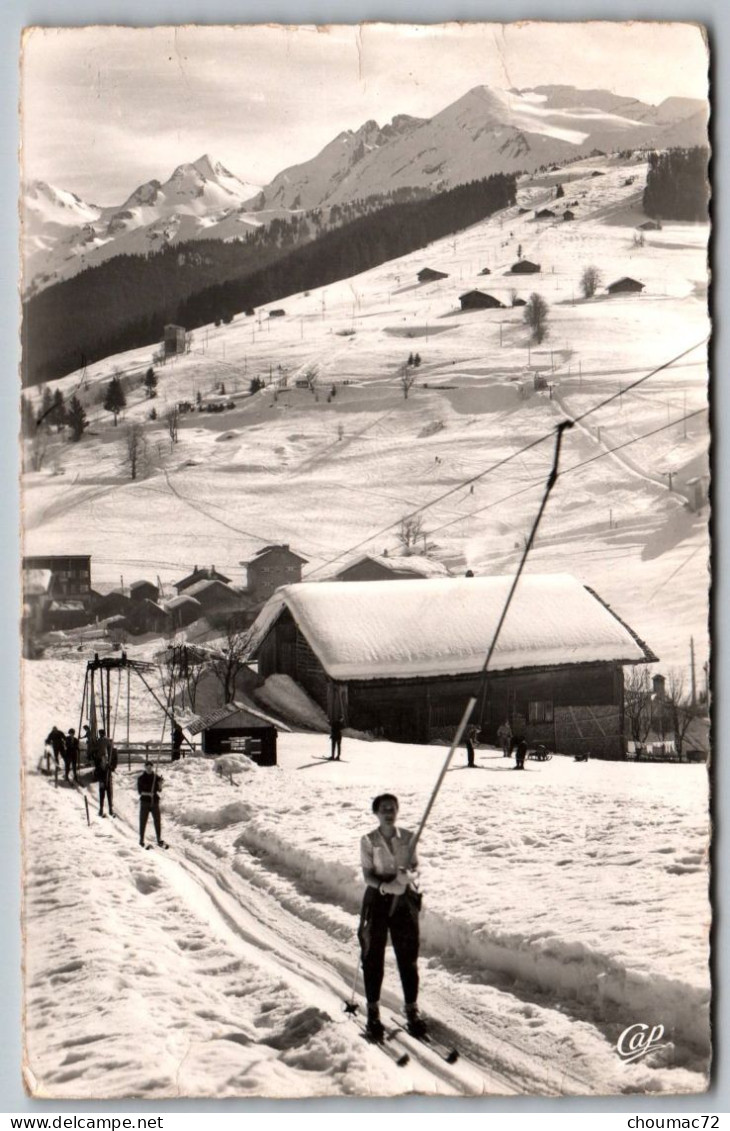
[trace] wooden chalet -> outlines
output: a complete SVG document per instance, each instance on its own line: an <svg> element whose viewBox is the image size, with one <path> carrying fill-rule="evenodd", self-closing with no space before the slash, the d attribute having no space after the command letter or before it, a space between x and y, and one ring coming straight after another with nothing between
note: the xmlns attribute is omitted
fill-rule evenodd
<svg viewBox="0 0 730 1131"><path fill-rule="evenodd" d="M505 305L493 296L477 289L474 289L459 296L460 305L462 310L482 309L502 309Z"/></svg>
<svg viewBox="0 0 730 1131"><path fill-rule="evenodd" d="M544 208L535 212L535 219L554 219L556 215L554 211L548 208Z"/></svg>
<svg viewBox="0 0 730 1131"><path fill-rule="evenodd" d="M161 634L169 632L173 623L173 616L171 612L156 602L145 597L142 601L134 601L133 608L128 615L132 632L143 633L152 632Z"/></svg>
<svg viewBox="0 0 730 1131"><path fill-rule="evenodd" d="M89 602L91 595L91 555L33 555L23 557L23 570L50 570L50 579L46 589L52 599L63 599L68 598Z"/></svg>
<svg viewBox="0 0 730 1131"><path fill-rule="evenodd" d="M173 628L183 628L190 624L203 615L203 610L199 601L183 593L172 599L165 601L162 607L171 615Z"/></svg>
<svg viewBox="0 0 730 1131"><path fill-rule="evenodd" d="M541 266L528 260L522 259L514 263L510 268L509 273L514 274L526 274L539 273L541 270Z"/></svg>
<svg viewBox="0 0 730 1131"><path fill-rule="evenodd" d="M164 328L164 350L165 356L171 356L184 354L186 349L186 332L184 327L173 324L167 324Z"/></svg>
<svg viewBox="0 0 730 1131"><path fill-rule="evenodd" d="M270 766L277 764L277 737L279 729L290 730L285 724L267 714L248 700L240 701L236 700L213 710L204 715L194 716L184 729L191 738L201 733L203 754L214 755L239 752L250 758L259 765Z"/></svg>
<svg viewBox="0 0 730 1131"><path fill-rule="evenodd" d="M427 267L419 271L417 275L418 281L422 283L434 281L448 277L448 273L443 272Z"/></svg>
<svg viewBox="0 0 730 1131"><path fill-rule="evenodd" d="M242 594L231 586L216 579L204 579L185 589L185 595L194 598L200 603L203 613L207 615L216 613L233 612L241 609L243 603Z"/></svg>
<svg viewBox="0 0 730 1131"><path fill-rule="evenodd" d="M269 599L276 589L283 585L299 583L302 577L302 567L308 561L291 550L289 544L272 544L262 548L250 561L239 563L246 567L247 575L246 595L255 603L262 604Z"/></svg>
<svg viewBox="0 0 730 1131"><path fill-rule="evenodd" d="M575 218L575 213L570 209L566 209L563 213L562 217L563 221L573 221Z"/></svg>
<svg viewBox="0 0 730 1131"><path fill-rule="evenodd" d="M352 582L356 581L413 580L430 576L449 576L449 571L443 564L418 555L389 557L383 556L366 555L344 567L334 576L333 580Z"/></svg>
<svg viewBox="0 0 730 1131"><path fill-rule="evenodd" d="M215 569L215 566L200 568L195 564L194 570L179 581L174 583L174 587L179 595L187 590L192 586L201 581L208 580L215 580L229 585L231 579L227 577Z"/></svg>
<svg viewBox="0 0 730 1131"><path fill-rule="evenodd" d="M622 293L640 293L644 288L644 284L630 277L624 277L607 286L607 292L612 295Z"/></svg>
<svg viewBox="0 0 730 1131"><path fill-rule="evenodd" d="M330 717L341 716L347 725L395 741L423 743L452 737L470 695L478 698L474 722L480 726L482 739L496 744L497 727L506 719L530 741L567 753L590 753L595 757L624 757L623 665L655 662L656 657L598 596L570 575L528 575L522 578L492 660L486 688L482 688L480 671L513 578L509 577L430 578L402 585L394 581L326 582L283 587L267 604L248 633L247 659L258 661L260 678L281 672L296 680Z"/></svg>
<svg viewBox="0 0 730 1131"><path fill-rule="evenodd" d="M141 601L146 599L155 602L159 599L159 591L157 586L150 582L145 580L139 580L130 584L129 589L129 596L134 601Z"/></svg>

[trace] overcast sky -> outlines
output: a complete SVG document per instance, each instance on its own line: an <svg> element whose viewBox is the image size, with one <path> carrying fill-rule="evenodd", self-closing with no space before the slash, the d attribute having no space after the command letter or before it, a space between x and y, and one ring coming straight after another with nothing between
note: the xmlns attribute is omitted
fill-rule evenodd
<svg viewBox="0 0 730 1131"><path fill-rule="evenodd" d="M356 129L370 117L382 124L398 112L429 118L478 84L502 88L564 83L587 89L599 87L655 104L670 96L707 98L707 55L701 31L691 24L632 23L567 24L365 25L358 27L217 27L139 28L100 27L29 30L24 39L22 101L23 176L27 180L42 179L96 204L118 204L140 183L153 178L165 181L176 166L208 152L243 180L264 185L286 166L309 159L343 129Z"/></svg>

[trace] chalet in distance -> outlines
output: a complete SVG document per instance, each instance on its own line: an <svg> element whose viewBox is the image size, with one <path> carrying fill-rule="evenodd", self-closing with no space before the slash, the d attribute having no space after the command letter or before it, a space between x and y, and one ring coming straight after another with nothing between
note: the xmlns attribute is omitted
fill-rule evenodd
<svg viewBox="0 0 730 1131"><path fill-rule="evenodd" d="M609 294L632 293L640 293L644 288L644 284L636 280L629 277L622 277L622 278L607 286L606 290Z"/></svg>
<svg viewBox="0 0 730 1131"><path fill-rule="evenodd" d="M166 357L170 356L183 355L186 350L186 332L184 327L173 324L167 324L164 328L164 353Z"/></svg>
<svg viewBox="0 0 730 1131"><path fill-rule="evenodd" d="M195 564L194 570L180 580L173 584L179 595L185 592L194 585L202 581L213 580L228 584L232 580L216 570L215 566L200 568Z"/></svg>
<svg viewBox="0 0 730 1131"><path fill-rule="evenodd" d="M252 560L239 563L246 567L247 574L246 595L254 604L263 605L280 586L294 584L300 582L302 577L302 567L308 561L291 550L288 544L271 544L258 551Z"/></svg>
<svg viewBox="0 0 730 1131"><path fill-rule="evenodd" d="M440 279L448 278L448 273L443 272L427 267L419 271L417 277L419 282L423 283L426 282L436 281Z"/></svg>
<svg viewBox="0 0 730 1131"><path fill-rule="evenodd" d="M420 578L435 576L449 576L449 571L443 564L429 558L418 555L389 556L365 555L343 567L334 577L334 581L349 581L414 580Z"/></svg>
<svg viewBox="0 0 730 1131"><path fill-rule="evenodd" d="M497 728L506 719L531 742L542 742L559 751L609 758L624 757L623 666L654 662L657 658L599 597L570 575L530 575L521 580L493 656L485 690L480 687L480 671L513 578L507 577L434 578L410 581L327 582L286 586L270 599L249 632L247 658L258 661L260 677L281 673L292 677L333 718L340 715L348 725L395 741L422 743L452 737L469 695L478 697L473 721L480 726L483 740L495 743Z"/></svg>
<svg viewBox="0 0 730 1131"><path fill-rule="evenodd" d="M462 311L466 310L481 309L504 309L504 304L493 296L477 289L474 289L459 296Z"/></svg>
<svg viewBox="0 0 730 1131"><path fill-rule="evenodd" d="M24 556L22 569L31 571L48 570L50 574L47 589L51 599L70 599L89 602L91 598L91 555L43 555L39 556Z"/></svg>
<svg viewBox="0 0 730 1131"><path fill-rule="evenodd" d="M131 583L129 587L129 595L131 599L136 602L140 602L146 600L157 602L159 595L159 591L158 586L146 580L140 580Z"/></svg>
<svg viewBox="0 0 730 1131"><path fill-rule="evenodd" d="M509 271L510 274L526 274L539 273L541 270L541 266L528 260L522 259L514 263L511 267Z"/></svg>

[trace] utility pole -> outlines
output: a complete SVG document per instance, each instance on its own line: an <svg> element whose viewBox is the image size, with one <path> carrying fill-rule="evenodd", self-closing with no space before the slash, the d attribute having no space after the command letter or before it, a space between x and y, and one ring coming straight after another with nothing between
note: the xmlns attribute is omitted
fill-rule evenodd
<svg viewBox="0 0 730 1131"><path fill-rule="evenodd" d="M694 708L697 702L696 689L695 661L694 642L693 637L690 637L690 644L691 668L691 703Z"/></svg>
<svg viewBox="0 0 730 1131"><path fill-rule="evenodd" d="M687 395L685 389L683 396L683 436L685 440L687 437Z"/></svg>

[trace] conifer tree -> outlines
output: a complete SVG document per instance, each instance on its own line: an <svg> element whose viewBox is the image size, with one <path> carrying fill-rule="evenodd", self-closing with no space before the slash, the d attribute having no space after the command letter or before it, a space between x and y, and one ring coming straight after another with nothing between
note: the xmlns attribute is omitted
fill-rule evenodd
<svg viewBox="0 0 730 1131"><path fill-rule="evenodd" d="M73 395L69 403L66 414L66 420L71 430L71 442L78 442L81 438L88 425L85 409L76 395Z"/></svg>
<svg viewBox="0 0 730 1131"><path fill-rule="evenodd" d="M109 383L103 405L104 409L112 413L114 417L114 425L117 427L118 415L126 405L126 398L119 375L114 375Z"/></svg>

